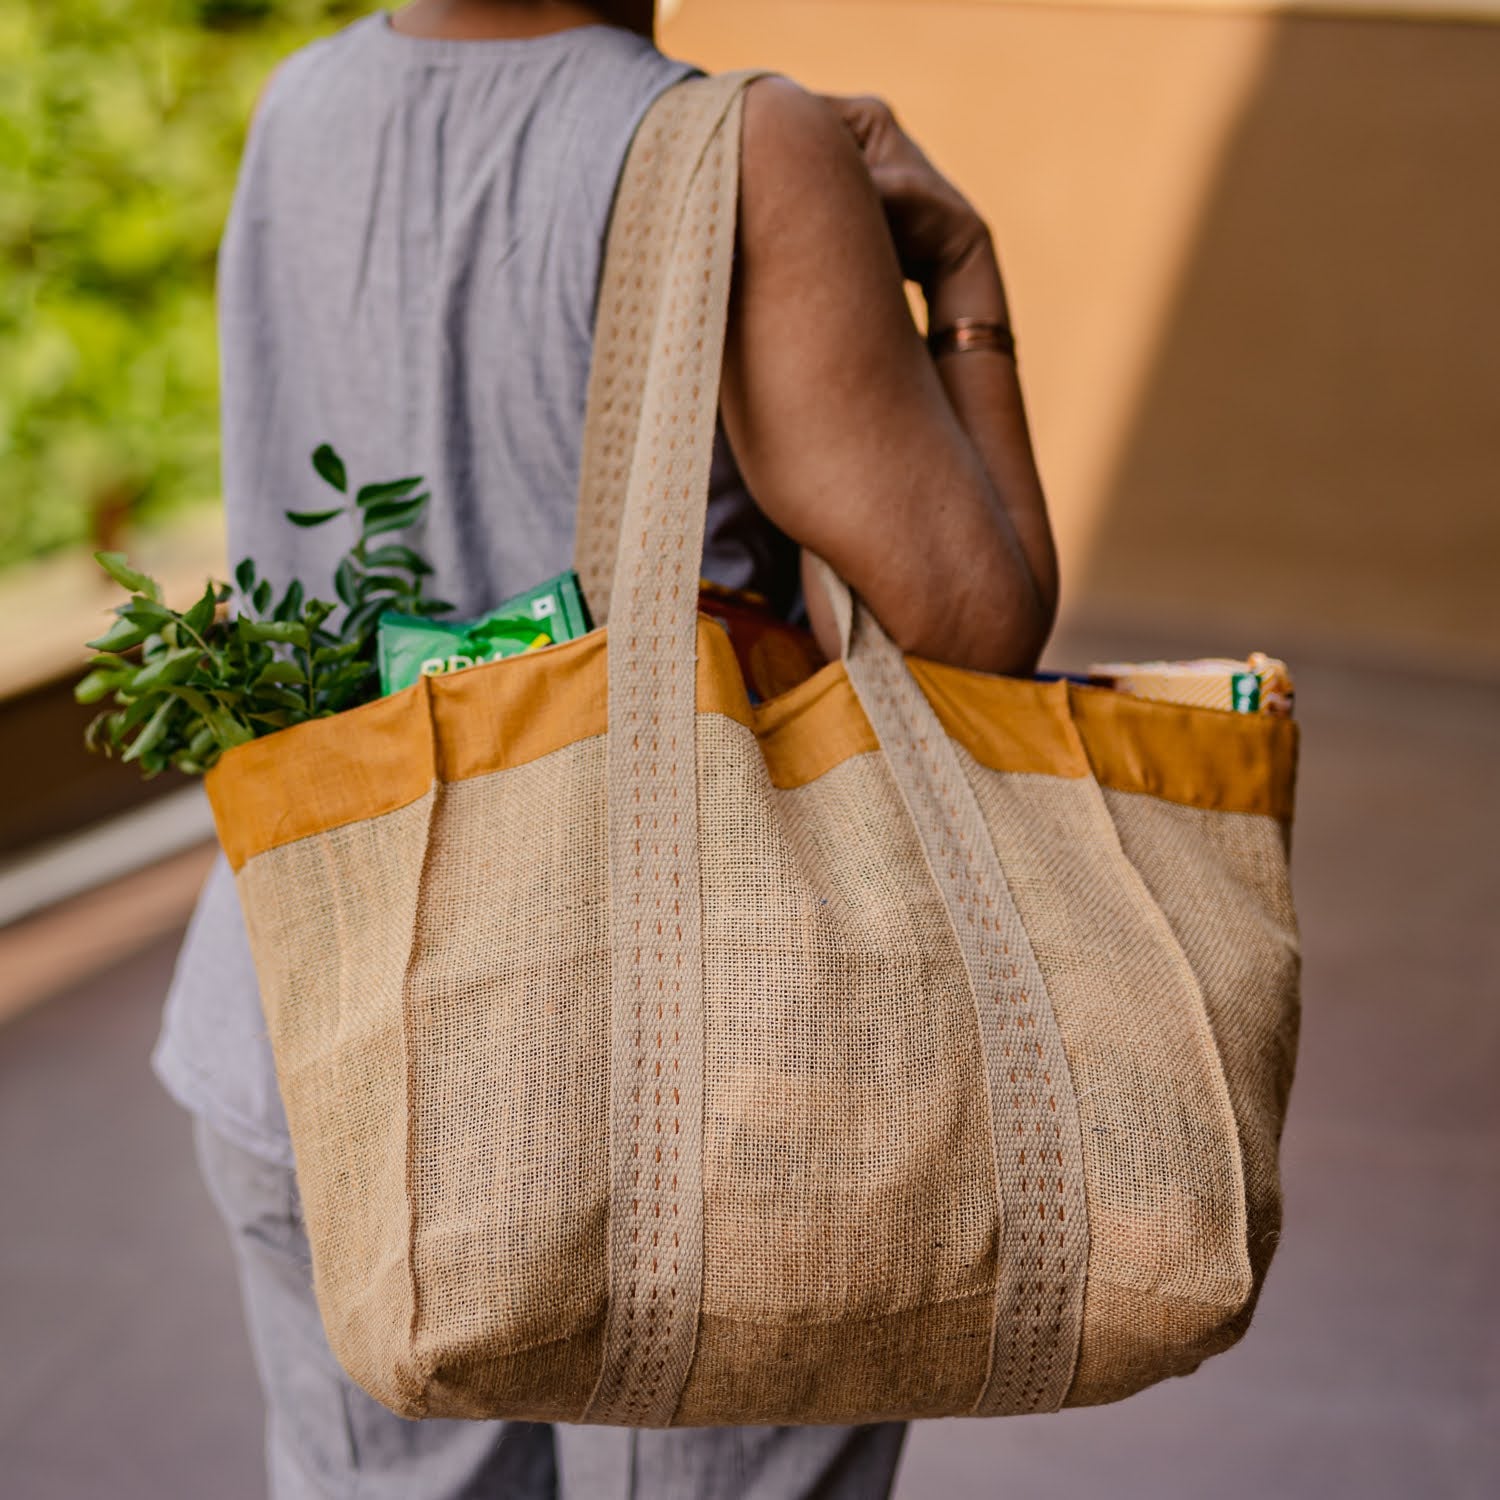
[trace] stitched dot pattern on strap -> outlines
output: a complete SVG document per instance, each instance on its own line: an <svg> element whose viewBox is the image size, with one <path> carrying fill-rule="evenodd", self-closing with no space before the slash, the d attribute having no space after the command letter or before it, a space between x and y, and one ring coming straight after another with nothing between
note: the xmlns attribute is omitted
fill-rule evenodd
<svg viewBox="0 0 1500 1500"><path fill-rule="evenodd" d="M692 1365L700 1313L702 1280L703 981L697 802L696 606L718 385L699 373L721 367L723 318L734 249L740 109L744 78L682 84L654 109L638 150L696 164L680 223L669 217L673 201L659 196L626 232L669 264L640 407L640 437L633 455L614 578L609 659L609 794L612 940L611 1203L608 1317L602 1370L583 1420L629 1426L670 1426ZM640 383L627 367L621 379Z"/></svg>
<svg viewBox="0 0 1500 1500"><path fill-rule="evenodd" d="M988 1076L1000 1214L994 1320L987 1381L971 1409L977 1417L1058 1410L1068 1397L1080 1349L1089 1237L1080 1129L1071 1073L1043 978L971 786L941 725L896 648L865 608L855 605L846 668L889 762L944 896L973 987Z"/></svg>
<svg viewBox="0 0 1500 1500"><path fill-rule="evenodd" d="M643 120L628 161L630 191L621 191L609 231L591 371L580 480L574 563L596 624L605 624L610 616L623 510L636 444L645 385L644 370L653 318L659 305L666 271L663 237L672 227L662 210L681 203L697 161L693 153L671 148L684 139L680 102L670 95Z"/></svg>

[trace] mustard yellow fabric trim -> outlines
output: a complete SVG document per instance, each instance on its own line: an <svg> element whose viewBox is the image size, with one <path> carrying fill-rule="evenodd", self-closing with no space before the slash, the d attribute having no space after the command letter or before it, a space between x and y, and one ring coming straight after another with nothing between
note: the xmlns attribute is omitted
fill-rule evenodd
<svg viewBox="0 0 1500 1500"><path fill-rule="evenodd" d="M1293 816L1301 732L1293 720L1265 715L1251 715L1148 701L1106 689L1069 685L1070 708L1096 778L1110 789L1146 794L1168 801L1215 811L1259 814L1290 823Z"/></svg>
<svg viewBox="0 0 1500 1500"><path fill-rule="evenodd" d="M446 677L429 678L390 698L241 747L225 756L206 782L222 845L234 869L269 849L412 804L436 781L457 782L531 763L568 745L604 734L607 727L607 631L597 631L579 641ZM1106 786L1210 810L1255 813L1290 821L1294 800L1298 730L1290 721L1145 702L1109 691L986 676L913 659L911 668L947 732L983 765L997 771L1079 779L1094 775ZM699 619L698 711L725 715L757 733L773 785L786 790L808 785L849 759L879 747L841 663L832 664L788 694L752 710L729 641L719 626Z"/></svg>
<svg viewBox="0 0 1500 1500"><path fill-rule="evenodd" d="M757 733L772 784L784 790L810 784L851 758L877 750L880 746L841 663L825 667L808 681L753 711L753 727Z"/></svg>
<svg viewBox="0 0 1500 1500"><path fill-rule="evenodd" d="M1071 718L1067 683L1034 682L986 675L909 658L909 666L948 735L966 748L984 766L1002 772L1041 774L1080 780L1090 775L1090 760Z"/></svg>
<svg viewBox="0 0 1500 1500"><path fill-rule="evenodd" d="M607 630L596 631L576 642L453 675L427 679L443 782L456 782L527 764L576 742L604 734L607 727ZM752 712L730 643L722 628L705 619L699 619L698 701L701 712L717 712L753 728Z"/></svg>
<svg viewBox="0 0 1500 1500"><path fill-rule="evenodd" d="M235 870L259 853L339 826L393 812L422 798L436 779L448 784L530 763L571 744L604 734L607 726L607 630L598 630L577 641L448 676L425 678L406 690L325 720L299 726L225 754L206 782L222 847ZM700 618L698 682L699 711L720 713L753 729L752 712L733 651L722 627Z"/></svg>
<svg viewBox="0 0 1500 1500"><path fill-rule="evenodd" d="M260 853L336 827L396 811L422 798L438 776L426 705L428 684L424 680L402 694L372 702L334 718L307 723L240 747L226 754L205 779L222 849L235 870Z"/></svg>

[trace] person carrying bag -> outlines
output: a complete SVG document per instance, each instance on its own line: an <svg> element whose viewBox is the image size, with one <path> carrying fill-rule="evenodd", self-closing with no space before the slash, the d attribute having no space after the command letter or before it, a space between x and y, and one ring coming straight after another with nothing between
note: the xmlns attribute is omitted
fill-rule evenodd
<svg viewBox="0 0 1500 1500"><path fill-rule="evenodd" d="M458 674L229 752L208 781L221 839L236 871L293 1142L319 1305L333 1351L360 1386L399 1415L650 1427L862 1423L1038 1412L1119 1399L1228 1347L1246 1328L1280 1227L1277 1152L1295 1041L1297 942L1286 874L1297 739L1291 722L1139 701L1101 689L992 675L906 655L831 568L812 563L835 627L839 658L789 694L753 707L724 635L696 609L735 249L744 75L677 84L646 115L618 191L598 315L579 516L578 568L601 629L575 643Z"/></svg>

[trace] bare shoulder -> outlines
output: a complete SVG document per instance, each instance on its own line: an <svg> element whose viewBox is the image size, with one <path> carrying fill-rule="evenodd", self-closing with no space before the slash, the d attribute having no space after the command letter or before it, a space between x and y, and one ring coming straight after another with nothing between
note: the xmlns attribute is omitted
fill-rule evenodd
<svg viewBox="0 0 1500 1500"><path fill-rule="evenodd" d="M847 133L838 117L825 101L790 79L778 74L756 79L747 89L745 103L745 138L747 148L765 152L811 150L837 154L848 145Z"/></svg>
<svg viewBox="0 0 1500 1500"><path fill-rule="evenodd" d="M825 200L825 209L837 207L840 201L856 199L872 205L878 201L855 142L843 122L826 101L784 77L768 77L756 81L747 91L744 126L743 169L747 201Z"/></svg>
<svg viewBox="0 0 1500 1500"><path fill-rule="evenodd" d="M826 101L788 79L778 76L759 79L747 91L743 135L741 250L753 261L759 251L790 270L802 257L815 255L829 271L850 259L874 263L881 275L889 275L891 255L878 196L854 139L835 110Z"/></svg>

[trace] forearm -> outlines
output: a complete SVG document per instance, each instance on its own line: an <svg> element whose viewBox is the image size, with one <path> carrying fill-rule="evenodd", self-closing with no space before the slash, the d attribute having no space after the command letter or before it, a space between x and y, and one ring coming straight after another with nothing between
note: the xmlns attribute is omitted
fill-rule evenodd
<svg viewBox="0 0 1500 1500"><path fill-rule="evenodd" d="M1052 603L1037 582L1048 550L1035 518L1043 514L1012 372L939 371L913 328L902 277L912 273L890 231L887 205L855 138L825 105L777 79L754 84L746 102L739 238L721 401L726 431L750 491L773 523L835 568L904 651L986 672L1030 672L1050 632ZM954 267L949 276L926 274L937 308L975 316L1003 314L1003 295L991 255L986 276L965 254L984 230L962 199L945 192L926 267ZM812 588L808 605L826 650L837 650ZM990 364L992 356L974 354L941 363ZM948 238L947 225L965 234L960 245Z"/></svg>
<svg viewBox="0 0 1500 1500"><path fill-rule="evenodd" d="M1030 570L1049 627L1056 608L1058 589L1057 564L1044 495L1036 466L1016 363L1000 352L978 351L947 356L938 360L938 372L953 410L977 451ZM977 238L971 251L955 266L938 274L925 289L931 329L950 328L958 319L975 319L1010 326L1009 307L992 242L987 232Z"/></svg>
<svg viewBox="0 0 1500 1500"><path fill-rule="evenodd" d="M1034 669L1055 622L1058 592L1057 566L1043 490L1037 473L1015 361L1004 354L978 351L924 360L935 403L947 405L946 419L955 447L942 455L933 447L921 472L911 474L905 492L910 504L891 512L897 535L921 536L920 545L907 550L879 548L878 564L865 579L847 571L895 639L909 653L983 671L1024 675ZM939 330L965 318L1009 327L1009 308L989 234L982 229L969 252L926 282L930 327ZM832 620L806 568L803 581L815 634L828 655L838 651ZM867 561L862 551L849 559L853 567Z"/></svg>

